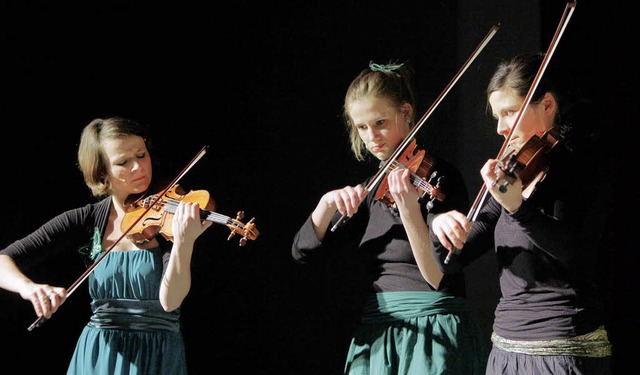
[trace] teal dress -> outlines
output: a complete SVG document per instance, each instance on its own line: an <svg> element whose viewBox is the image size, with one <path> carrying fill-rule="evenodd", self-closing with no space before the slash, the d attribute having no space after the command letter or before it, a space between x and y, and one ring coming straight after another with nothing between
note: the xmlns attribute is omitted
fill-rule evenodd
<svg viewBox="0 0 640 375"><path fill-rule="evenodd" d="M145 250L115 251L108 254L92 272L89 277L89 292L92 299L92 317L81 333L68 369L67 375L103 375L170 374L174 375L187 374L184 340L180 330L179 319L179 309L166 313L159 303L159 292L163 271L163 252L160 248Z"/></svg>

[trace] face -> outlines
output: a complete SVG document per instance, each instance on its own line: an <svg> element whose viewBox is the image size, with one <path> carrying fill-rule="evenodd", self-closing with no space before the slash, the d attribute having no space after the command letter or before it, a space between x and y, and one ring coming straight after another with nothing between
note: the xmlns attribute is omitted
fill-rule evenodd
<svg viewBox="0 0 640 375"><path fill-rule="evenodd" d="M540 137L548 130L552 128L555 115L555 101L553 97L550 93L546 93L539 103L530 103L522 117L518 126L512 134L509 145L519 150L533 135ZM494 116L497 120L497 132L506 139L510 131L514 126L524 99L511 90L499 90L490 94L489 98L489 102Z"/></svg>
<svg viewBox="0 0 640 375"><path fill-rule="evenodd" d="M152 168L150 156L143 138L139 136L131 135L103 140L102 143L106 158L106 162L108 173L108 178L111 184L114 195L125 198L129 195L145 192L148 188L151 182L152 176Z"/></svg>
<svg viewBox="0 0 640 375"><path fill-rule="evenodd" d="M409 132L409 125L406 120L410 114L410 106L406 105L401 109L394 105L388 100L384 98L364 98L353 102L349 105L349 115L358 131L359 136L371 153L380 160L387 160L393 153Z"/></svg>

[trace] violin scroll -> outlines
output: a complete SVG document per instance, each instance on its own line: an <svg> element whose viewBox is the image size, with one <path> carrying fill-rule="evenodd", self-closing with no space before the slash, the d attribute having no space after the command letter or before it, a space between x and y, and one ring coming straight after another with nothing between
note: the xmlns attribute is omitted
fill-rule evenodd
<svg viewBox="0 0 640 375"><path fill-rule="evenodd" d="M244 211L239 211L237 214L235 219L230 219L227 224L231 231L231 232L227 239L229 240L235 236L236 234L240 234L242 236L239 242L239 245L242 246L246 245L248 239L255 240L259 234L258 230L255 227L254 222L255 218L252 218L247 224L243 224L240 220L244 218Z"/></svg>

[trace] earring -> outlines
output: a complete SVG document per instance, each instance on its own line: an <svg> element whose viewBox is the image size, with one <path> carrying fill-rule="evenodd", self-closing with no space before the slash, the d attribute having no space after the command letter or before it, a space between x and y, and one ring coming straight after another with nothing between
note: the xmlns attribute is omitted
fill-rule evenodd
<svg viewBox="0 0 640 375"><path fill-rule="evenodd" d="M412 121L408 118L404 121L408 124L412 123L410 122Z"/></svg>

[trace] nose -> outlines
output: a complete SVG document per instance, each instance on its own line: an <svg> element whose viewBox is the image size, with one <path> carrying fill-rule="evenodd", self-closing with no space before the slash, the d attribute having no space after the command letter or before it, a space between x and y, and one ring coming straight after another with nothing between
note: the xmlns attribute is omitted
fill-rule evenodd
<svg viewBox="0 0 640 375"><path fill-rule="evenodd" d="M131 170L134 171L141 170L142 168L142 164L140 162L136 161L134 161L132 165L132 166Z"/></svg>
<svg viewBox="0 0 640 375"><path fill-rule="evenodd" d="M502 136L505 137L508 135L510 127L506 120L503 118L499 118L497 122L497 133Z"/></svg>
<svg viewBox="0 0 640 375"><path fill-rule="evenodd" d="M374 139L376 138L380 135L380 131L373 126L369 126L366 133L369 139Z"/></svg>

